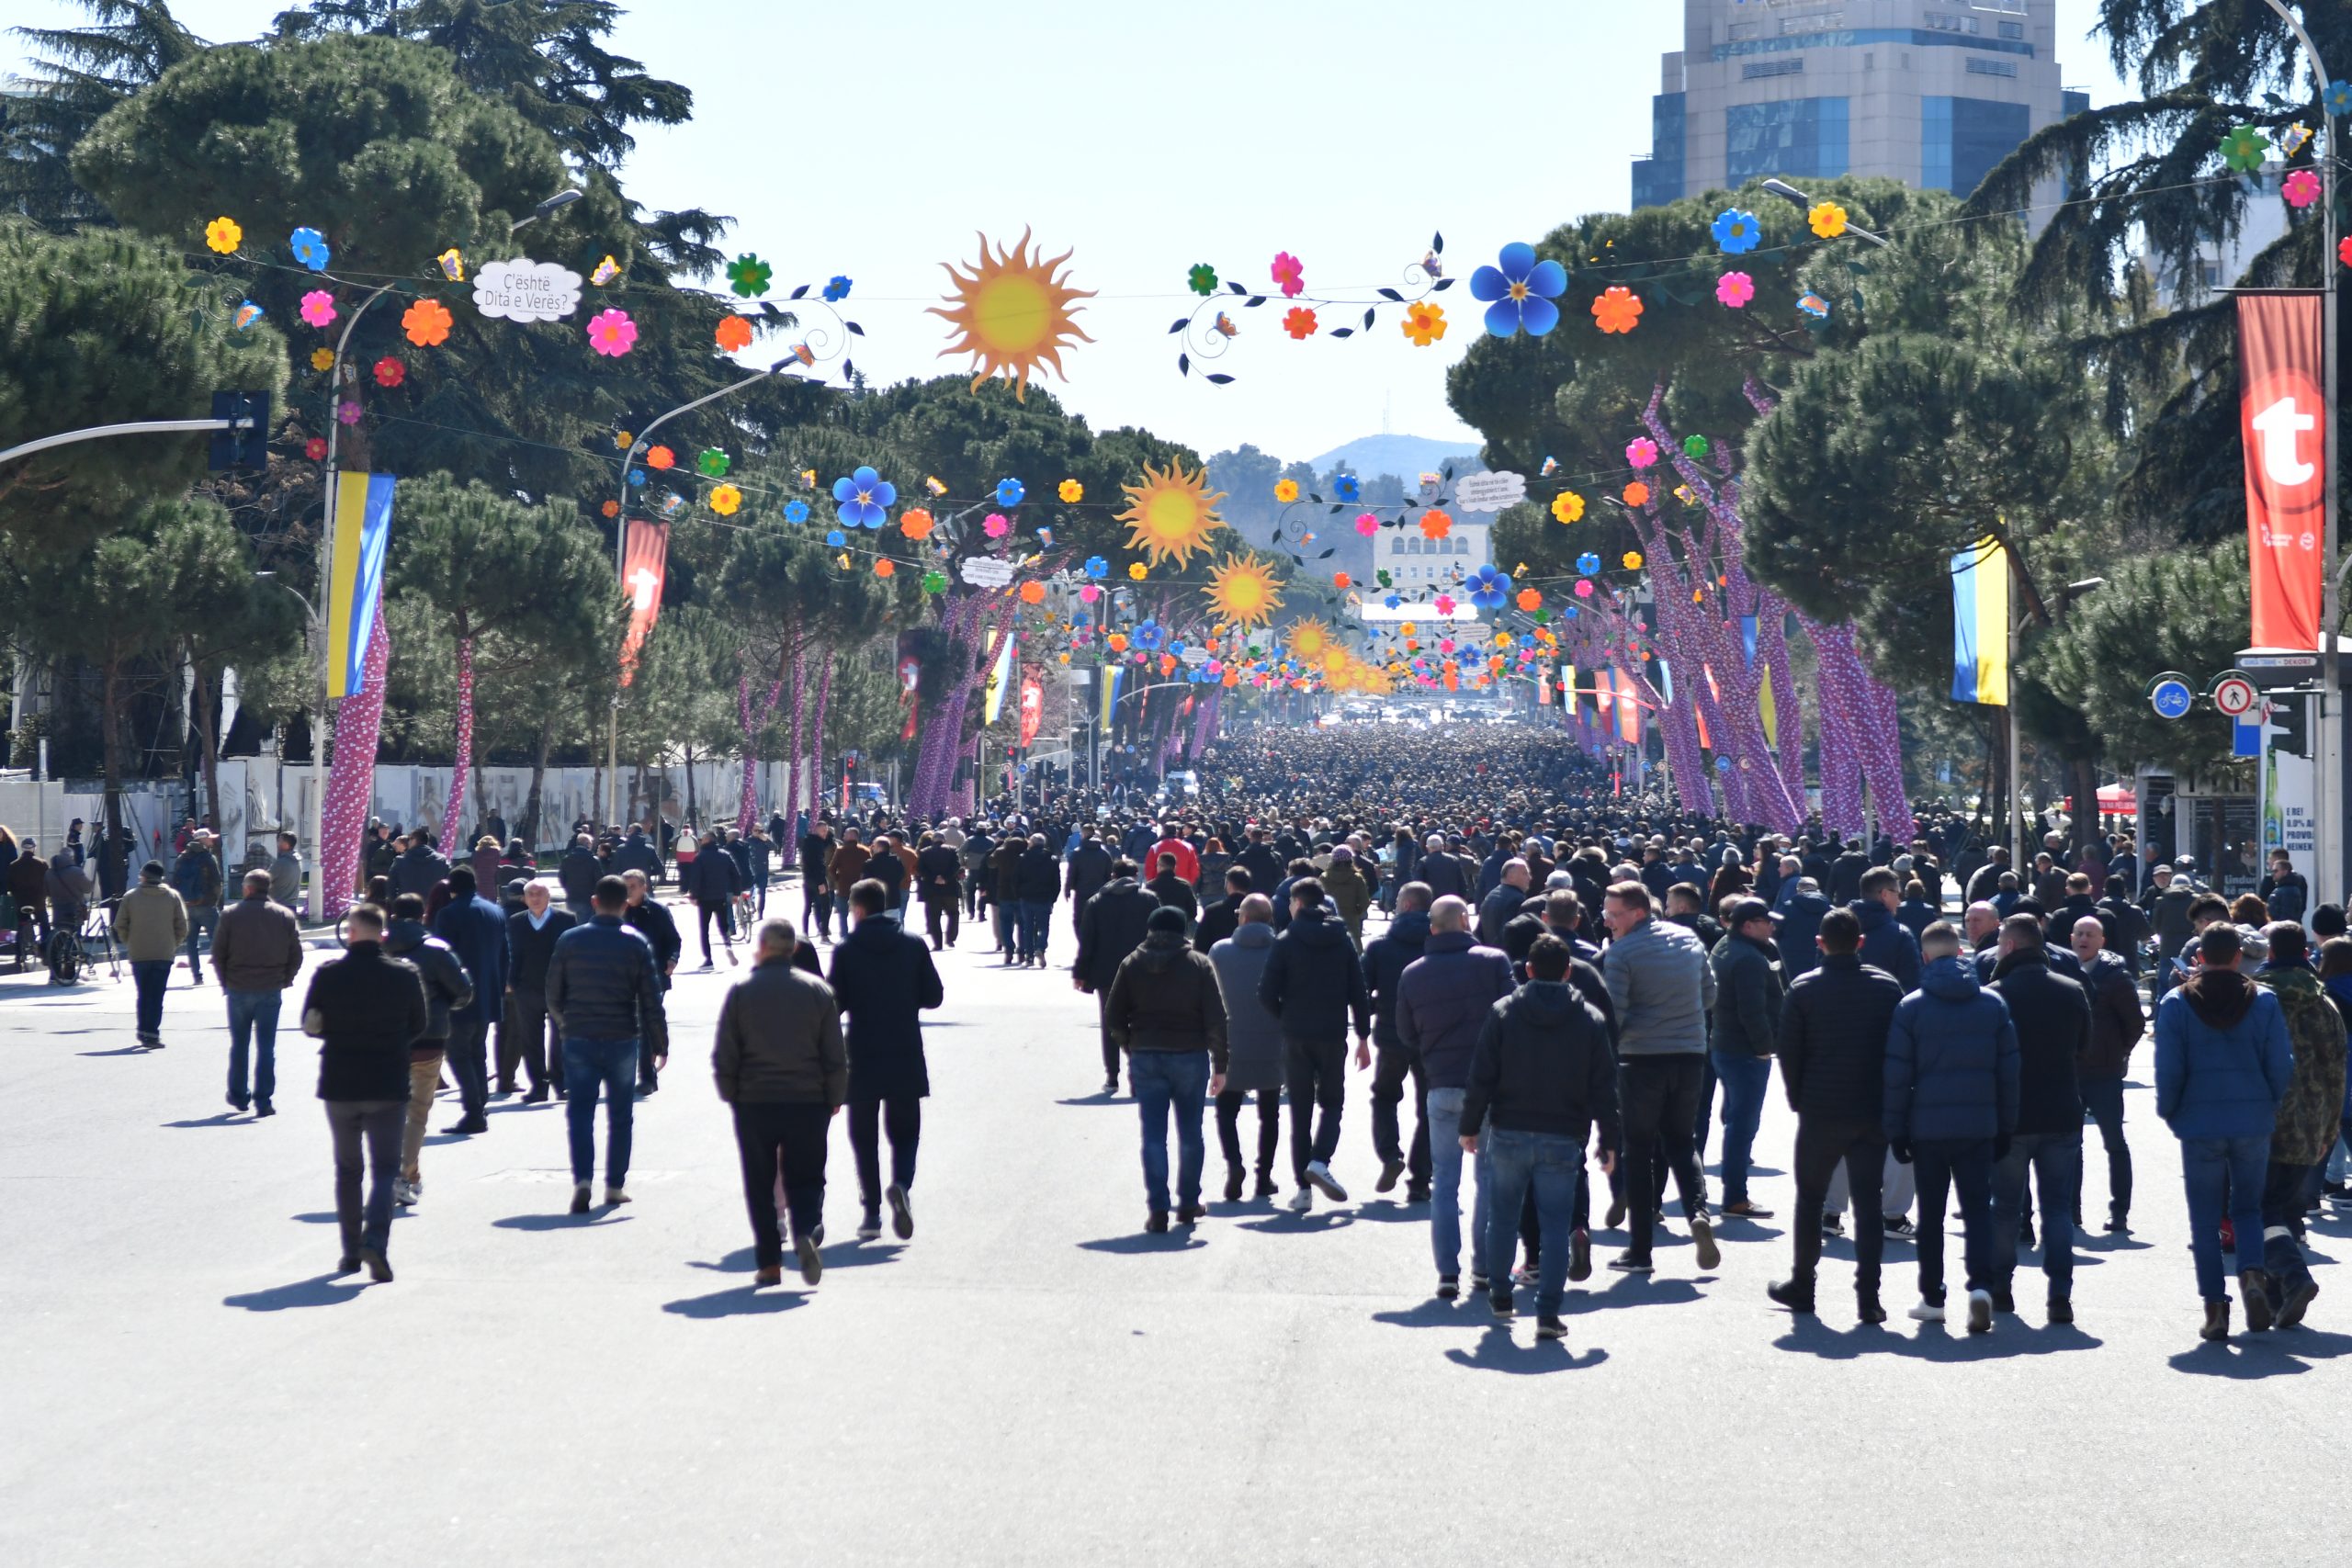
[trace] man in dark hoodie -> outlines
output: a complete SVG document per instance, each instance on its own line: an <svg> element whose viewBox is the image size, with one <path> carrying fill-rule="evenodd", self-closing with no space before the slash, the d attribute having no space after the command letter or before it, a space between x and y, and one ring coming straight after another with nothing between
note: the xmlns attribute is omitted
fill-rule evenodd
<svg viewBox="0 0 2352 1568"><path fill-rule="evenodd" d="M915 1232L910 1204L920 1139L922 1101L930 1089L919 1013L942 1006L944 991L924 940L904 931L880 882L868 878L851 886L848 906L852 930L834 950L829 979L848 1025L850 1136L864 1211L858 1235L864 1241L880 1236L880 1207L887 1201L892 1212L894 1235L905 1241ZM887 1189L880 1186L879 1143L886 1132L891 1146L892 1178Z"/></svg>
<svg viewBox="0 0 2352 1568"><path fill-rule="evenodd" d="M1014 889L1019 904L1020 963L1023 966L1045 967L1049 937L1049 917L1061 891L1060 866L1042 832L1031 835L1017 864Z"/></svg>
<svg viewBox="0 0 2352 1568"><path fill-rule="evenodd" d="M1080 907L1078 921L1078 950L1072 971L1073 988L1097 997L1104 1078L1103 1094L1117 1093L1121 1057L1120 1046L1111 1032L1107 1016L1109 994L1123 961L1144 942L1152 912L1162 906L1136 881L1134 863L1123 857L1113 863L1112 878Z"/></svg>
<svg viewBox="0 0 2352 1568"><path fill-rule="evenodd" d="M452 863L436 851L435 831L429 828L419 828L413 835L412 846L396 860L390 874L390 889L395 896L413 894L422 899L448 874Z"/></svg>
<svg viewBox="0 0 2352 1568"><path fill-rule="evenodd" d="M1402 912L1409 900L1427 901L1427 885L1414 884L1400 892L1398 923L1418 919L1423 934L1420 955L1405 966L1396 979L1375 982L1375 996L1385 995L1398 1051L1413 1059L1416 1077L1427 1083L1421 1125L1437 1129L1429 1141L1431 1237L1440 1300L1459 1296L1461 1148L1459 1131L1475 1047L1496 1003L1512 993L1514 979L1509 958L1497 950L1474 943L1465 901L1451 897L1439 900L1425 914ZM1509 1279L1510 1258L1508 1249L1498 1261L1488 1256L1486 1221L1489 1183L1482 1173L1474 1206L1471 1241L1473 1289L1487 1288L1496 1271ZM1588 1243L1573 1273L1579 1280L1589 1272ZM1366 953L1367 975L1375 968L1374 953ZM1382 970L1394 954L1382 954Z"/></svg>
<svg viewBox="0 0 2352 1568"><path fill-rule="evenodd" d="M1760 898L1744 897L1731 905L1729 931L1714 946L1710 956L1716 978L1716 1002L1709 1055L1723 1090L1722 1118L1724 1133L1721 1159L1724 1215L1758 1221L1771 1217L1770 1212L1751 1201L1747 1189L1751 1153L1769 1087L1782 1005L1782 969L1770 908Z"/></svg>
<svg viewBox="0 0 2352 1568"><path fill-rule="evenodd" d="M2264 1244L2260 1255L2274 1320L2282 1328L2298 1325L2319 1291L2298 1241L2307 1203L2316 1204L2323 1166L2338 1140L2346 1098L2346 1033L2344 1019L2307 963L2307 932L2296 919L2279 919L2265 928L2269 956L2252 977L2278 998L2287 1023L2293 1065L2287 1089L2279 1103L2269 1149L2262 1206ZM2242 1241L2240 1258L2253 1256Z"/></svg>
<svg viewBox="0 0 2352 1568"><path fill-rule="evenodd" d="M1992 1325L1992 1288L2001 1276L1993 1241L1992 1168L2007 1153L2017 1122L2019 1073L2018 1035L2002 998L1981 987L1973 966L1962 961L1960 931L1941 920L1929 927L1920 942L1925 964L1920 987L1897 1005L1890 1029L1884 1086L1884 1128L1896 1160L1915 1165L1921 1215L1917 1239L1921 1299L1909 1314L1916 1322L1944 1322L1944 1216L1956 1189L1964 1222L1969 1333L1987 1333Z"/></svg>
<svg viewBox="0 0 2352 1568"><path fill-rule="evenodd" d="M594 853L590 835L582 833L576 835L559 863L558 876L571 924L577 924L592 918L594 888L605 873L603 865Z"/></svg>
<svg viewBox="0 0 2352 1568"><path fill-rule="evenodd" d="M1778 1041L1785 1092L1798 1120L1793 1162L1797 1189L1792 1277L1767 1288L1771 1299L1799 1314L1812 1314L1822 1234L1821 1217L1832 1175L1843 1164L1855 1196L1858 1316L1866 1325L1886 1321L1879 1295L1884 1230L1881 1196L1886 1146L1883 1124L1887 1046L1892 1021L1905 993L1891 976L1860 964L1860 927L1850 910L1825 914L1818 935L1820 964L1791 983L1781 1012Z"/></svg>
<svg viewBox="0 0 2352 1568"><path fill-rule="evenodd" d="M404 960L419 971L427 1005L427 1027L412 1041L410 1052L410 1093L406 1105L401 1179L394 1184L395 1202L411 1207L421 1199L421 1150L446 1055L453 1010L471 1002L474 989L471 978L446 942L431 935L423 923L424 899L417 894L401 894L393 899L390 923L383 929L382 946L385 955Z"/></svg>
<svg viewBox="0 0 2352 1568"><path fill-rule="evenodd" d="M1399 986L1406 969L1422 956L1431 933L1430 892L1426 884L1408 883L1397 892L1395 914L1385 934L1365 945L1363 961L1365 982L1373 1001L1375 1066L1371 1098L1374 1141L1384 1166L1375 1189L1384 1193L1393 1190L1399 1177L1410 1171L1408 1202L1419 1202L1429 1197L1432 1153L1425 1069L1419 1053L1401 1040L1398 1023ZM1416 1105L1416 1130L1408 1151L1403 1143L1398 1109L1409 1078Z"/></svg>
<svg viewBox="0 0 2352 1568"><path fill-rule="evenodd" d="M1167 1139L1170 1112L1174 1112L1179 1148L1174 1223L1188 1226L1207 1213L1200 1197L1204 1152L1203 1119L1207 1098L1222 1091L1227 1055L1226 1014L1211 960L1193 951L1187 940L1188 923L1179 910L1164 906L1151 912L1144 942L1119 964L1104 1010L1105 1028L1128 1056L1128 1071L1141 1114L1141 1153L1148 1202L1147 1232L1165 1234L1170 1222Z"/></svg>
<svg viewBox="0 0 2352 1568"><path fill-rule="evenodd" d="M2092 1021L2088 999L2082 985L2052 971L2044 949L2044 927L2030 915L2013 915L2004 921L1993 987L2007 1006L2019 1047L2019 1084L2016 1129L1995 1169L1994 1307L1997 1312L2015 1312L2012 1289L2030 1166L2039 1198L2049 1318L2052 1324L2072 1323L2073 1212L2080 1188L2084 1107L2077 1083L2078 1063L2090 1047Z"/></svg>
<svg viewBox="0 0 2352 1568"><path fill-rule="evenodd" d="M498 906L479 896L473 867L460 864L449 872L450 900L433 919L433 933L450 946L472 982L474 997L452 1010L448 1045L449 1062L460 1092L461 1120L444 1130L460 1136L488 1132L485 1111L489 1087L488 1031L502 1020L506 987L506 921Z"/></svg>
<svg viewBox="0 0 2352 1568"><path fill-rule="evenodd" d="M2092 1016L2090 1041L2077 1069L2078 1087L2088 1115L2099 1127L2109 1166L2110 1205L2105 1231L2126 1235L2133 1185L2132 1158L2123 1129L2124 1079L2132 1049L2146 1032L2146 1021L2132 973L2116 954L2103 951L2104 929L2098 920L2086 917L2077 920L2071 934L2075 953L2084 967ZM2076 1226L2081 1227L2081 1183L2078 1179L2074 1206Z"/></svg>
<svg viewBox="0 0 2352 1568"><path fill-rule="evenodd" d="M1114 869L1115 857L1101 840L1097 825L1089 822L1080 827L1080 841L1069 856L1066 894L1070 901L1073 927L1081 919L1088 902L1116 874Z"/></svg>
<svg viewBox="0 0 2352 1568"><path fill-rule="evenodd" d="M1459 1147L1481 1158L1493 1186L1487 1250L1490 1259L1508 1257L1524 1198L1532 1187L1540 1217L1542 1245L1536 1304L1541 1339L1561 1339L1566 1331L1559 1314L1568 1266L1574 1198L1592 1122L1600 1123L1600 1159L1604 1172L1612 1168L1622 1132L1617 1112L1616 1068L1603 1019L1565 980L1573 954L1561 940L1546 934L1530 950L1531 982L1492 1008L1477 1039L1458 1125ZM1508 1321L1514 1312L1509 1274L1498 1269L1490 1278L1489 1305L1496 1317Z"/></svg>
<svg viewBox="0 0 2352 1568"><path fill-rule="evenodd" d="M1818 960L1817 935L1824 919L1834 906L1812 884L1812 879L1799 875L1785 880L1777 914L1776 945L1784 955L1785 975L1791 981L1809 970Z"/></svg>
<svg viewBox="0 0 2352 1568"><path fill-rule="evenodd" d="M1348 1195L1329 1172L1329 1162L1336 1151L1344 1100L1345 1037L1351 1016L1358 1041L1358 1067L1370 1066L1371 1003L1357 953L1341 922L1329 908L1319 879L1302 875L1291 886L1291 925L1278 940L1260 983L1260 999L1281 1021L1286 1050L1285 1079L1291 1106L1292 1152L1297 1189L1288 1205L1294 1213L1306 1213L1317 1190L1333 1201L1345 1201Z"/></svg>
<svg viewBox="0 0 2352 1568"><path fill-rule="evenodd" d="M1179 874L1177 858L1172 852L1158 852L1156 874L1143 886L1162 907L1173 908L1184 917L1188 933L1198 914L1198 901L1193 886Z"/></svg>
<svg viewBox="0 0 2352 1568"><path fill-rule="evenodd" d="M1918 940L1898 919L1899 897L1896 874L1885 867L1870 868L1860 879L1860 897L1849 905L1862 930L1860 961L1891 975L1909 992L1920 986L1921 960Z"/></svg>
<svg viewBox="0 0 2352 1568"><path fill-rule="evenodd" d="M1238 863L1227 868L1223 878L1224 896L1203 908L1193 936L1195 950L1205 954L1211 952L1216 943L1233 935L1240 923L1240 905L1252 890L1250 873Z"/></svg>

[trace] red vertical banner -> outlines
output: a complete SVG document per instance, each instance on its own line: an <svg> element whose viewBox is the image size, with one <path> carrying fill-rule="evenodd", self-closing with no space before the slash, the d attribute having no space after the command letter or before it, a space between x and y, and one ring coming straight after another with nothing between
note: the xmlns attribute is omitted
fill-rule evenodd
<svg viewBox="0 0 2352 1568"><path fill-rule="evenodd" d="M1617 693L1617 710L1620 738L1628 746L1639 745L1642 736L1643 714L1635 695L1635 688L1630 676L1621 669L1613 671Z"/></svg>
<svg viewBox="0 0 2352 1568"><path fill-rule="evenodd" d="M628 626L621 655L621 684L625 687L632 682L637 654L658 619L665 575L668 525L642 519L628 520L623 559L622 583L630 609Z"/></svg>
<svg viewBox="0 0 2352 1568"><path fill-rule="evenodd" d="M2243 293L2237 296L2242 436L2245 448L2252 594L2251 645L2301 649L2317 649L2322 595L2321 549L2324 525L2324 421L2329 415L2320 386L2324 365L2323 299L2318 294Z"/></svg>
<svg viewBox="0 0 2352 1568"><path fill-rule="evenodd" d="M1042 723L1042 685L1036 679L1024 675L1019 686L1019 745L1025 750L1034 742Z"/></svg>
<svg viewBox="0 0 2352 1568"><path fill-rule="evenodd" d="M920 660L909 648L906 636L902 634L898 671L905 717L900 738L902 741L912 740L916 735L919 707Z"/></svg>

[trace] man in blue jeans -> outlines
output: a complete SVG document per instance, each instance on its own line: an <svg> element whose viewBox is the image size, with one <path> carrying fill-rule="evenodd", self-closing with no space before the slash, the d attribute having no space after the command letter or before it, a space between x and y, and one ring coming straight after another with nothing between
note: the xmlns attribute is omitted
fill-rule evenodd
<svg viewBox="0 0 2352 1568"><path fill-rule="evenodd" d="M1729 912L1727 933L1710 954L1717 983L1711 1055L1716 1077L1723 1087L1721 1168L1724 1216L1761 1221L1771 1213L1750 1200L1747 1188L1752 1149L1769 1085L1783 998L1783 973L1770 906L1758 897L1737 899Z"/></svg>
<svg viewBox="0 0 2352 1568"><path fill-rule="evenodd" d="M1200 1200L1204 1152L1203 1120L1207 1097L1222 1091L1227 1059L1227 1016L1211 961L1190 946L1186 919L1181 909L1164 907L1151 912L1143 943L1121 961L1107 995L1103 1022L1110 1038L1126 1052L1128 1077L1140 1111L1142 1161L1148 1201L1147 1232L1162 1235L1170 1226L1170 1179L1167 1143L1169 1113L1174 1111L1179 1147L1175 1222L1188 1226L1207 1213Z"/></svg>
<svg viewBox="0 0 2352 1568"><path fill-rule="evenodd" d="M1511 962L1500 950L1476 944L1468 929L1469 912L1465 900L1450 896L1430 904L1423 955L1406 965L1395 987L1395 1031L1398 1047L1418 1062L1427 1085L1426 1123L1430 1127L1430 1231L1440 1300L1457 1299L1461 1240L1460 1192L1464 1149L1457 1136L1476 1044L1497 1002L1513 993ZM1473 1286L1487 1286L1492 1268L1482 1218L1489 1179L1481 1175L1481 1201L1474 1209L1471 1243ZM1418 907L1428 902L1429 888L1419 883L1408 885L1399 903ZM1500 1266L1508 1275L1510 1253L1504 1253Z"/></svg>
<svg viewBox="0 0 2352 1568"><path fill-rule="evenodd" d="M573 1191L571 1213L582 1215L590 1211L594 1156L594 1115L599 1086L606 1097L608 1138L605 1201L611 1206L630 1201L625 1184L631 1150L634 1097L641 1041L658 1067L666 1065L668 1042L661 984L650 942L621 920L628 897L628 886L616 876L605 876L594 887L592 920L559 937L548 964L546 986L548 1010L561 1029Z"/></svg>
<svg viewBox="0 0 2352 1568"><path fill-rule="evenodd" d="M258 1118L274 1115L274 1043L283 993L300 974L304 957L297 919L292 911L272 900L272 874L264 869L245 874L241 899L220 913L213 944L214 972L225 995L231 1038L227 1094L229 1104L241 1112L252 1105Z"/></svg>
<svg viewBox="0 0 2352 1568"><path fill-rule="evenodd" d="M1494 1190L1489 1204L1488 1257L1508 1259L1515 1242L1521 1208L1532 1185L1541 1230L1538 1289L1539 1339L1559 1339L1566 1333L1559 1313L1565 1288L1575 1197L1591 1123L1600 1123L1600 1161L1605 1173L1613 1168L1620 1137L1616 1066L1604 1020L1566 980L1572 953L1566 942L1548 933L1536 939L1529 956L1530 982L1489 1011L1477 1041L1457 1130L1460 1149L1481 1157ZM1498 1270L1490 1280L1489 1307L1498 1320L1509 1321L1515 1313L1510 1276Z"/></svg>

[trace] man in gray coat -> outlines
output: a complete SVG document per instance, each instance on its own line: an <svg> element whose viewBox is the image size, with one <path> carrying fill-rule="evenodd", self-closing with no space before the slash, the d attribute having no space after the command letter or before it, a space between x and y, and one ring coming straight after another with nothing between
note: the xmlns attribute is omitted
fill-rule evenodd
<svg viewBox="0 0 2352 1568"><path fill-rule="evenodd" d="M1266 1201L1277 1195L1272 1171L1279 1143L1280 1113L1285 1056L1279 1020L1259 1000L1259 985L1275 942L1271 898L1261 893L1242 897L1234 935L1213 943L1209 954L1227 1014L1227 1062L1224 1083L1215 1098L1219 1141L1227 1167L1224 1199L1229 1202L1242 1199L1245 1174L1238 1129L1239 1112L1251 1092L1258 1096L1259 1122L1254 1198Z"/></svg>
<svg viewBox="0 0 2352 1568"><path fill-rule="evenodd" d="M1713 1270L1721 1265L1693 1146L1708 1044L1707 1017L1715 1005L1715 976L1703 946L1690 931L1656 919L1648 888L1630 880L1609 887L1602 916L1613 940L1603 954L1602 972L1619 1021L1620 1093L1626 1152L1618 1174L1623 1190L1610 1212L1611 1224L1630 1203L1630 1245L1609 1266L1629 1273L1650 1273L1657 1205L1664 1187L1657 1169L1662 1160L1679 1188L1702 1270Z"/></svg>

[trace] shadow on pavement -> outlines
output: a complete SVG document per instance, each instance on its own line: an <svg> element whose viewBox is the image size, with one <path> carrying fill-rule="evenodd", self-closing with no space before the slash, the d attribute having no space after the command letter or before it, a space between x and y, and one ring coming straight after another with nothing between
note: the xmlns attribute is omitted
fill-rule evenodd
<svg viewBox="0 0 2352 1568"><path fill-rule="evenodd" d="M1472 1350L1449 1349L1444 1358L1456 1365L1475 1370L1494 1371L1517 1375L1539 1375L1593 1368L1607 1360L1608 1353L1598 1347L1578 1355L1561 1341L1544 1341L1523 1346L1514 1339L1509 1325L1491 1322Z"/></svg>
<svg viewBox="0 0 2352 1568"><path fill-rule="evenodd" d="M113 1057L151 1055L144 1047L134 1045L112 1050L82 1052L76 1053L77 1056L88 1058Z"/></svg>
<svg viewBox="0 0 2352 1568"><path fill-rule="evenodd" d="M1374 1322L1402 1327L1459 1327L1479 1325L1491 1322L1483 1304L1465 1296L1463 1300L1448 1302L1432 1297L1411 1308L1374 1313L1371 1317Z"/></svg>
<svg viewBox="0 0 2352 1568"><path fill-rule="evenodd" d="M1133 1102L1124 1100L1121 1096L1098 1092L1081 1097L1063 1099L1054 1101L1057 1105L1072 1107L1104 1107Z"/></svg>
<svg viewBox="0 0 2352 1568"><path fill-rule="evenodd" d="M208 1128L238 1125L258 1125L258 1119L247 1113L225 1111L206 1117L183 1120L157 1124L165 1129L187 1129Z"/></svg>
<svg viewBox="0 0 2352 1568"><path fill-rule="evenodd" d="M531 1232L541 1232L593 1228L628 1222L632 1216L618 1210L600 1207L587 1214L547 1213L514 1215L493 1221L494 1227Z"/></svg>
<svg viewBox="0 0 2352 1568"><path fill-rule="evenodd" d="M772 1288L763 1293L747 1286L732 1288L704 1296L678 1300L663 1304L664 1312L691 1318L707 1320L740 1315L770 1315L804 1305L808 1298L806 1292Z"/></svg>
<svg viewBox="0 0 2352 1568"><path fill-rule="evenodd" d="M1193 1234L1190 1228L1178 1228L1160 1235L1144 1233L1078 1243L1080 1249L1115 1255L1137 1255L1159 1253L1173 1253L1204 1247L1207 1244Z"/></svg>
<svg viewBox="0 0 2352 1568"><path fill-rule="evenodd" d="M1683 1304L1704 1299L1693 1281L1681 1279L1660 1279L1656 1276L1616 1275L1605 1288L1592 1291L1571 1284L1563 1299L1563 1315L1634 1306Z"/></svg>
<svg viewBox="0 0 2352 1568"><path fill-rule="evenodd" d="M1409 1203L1395 1200L1380 1199L1363 1203L1352 1211L1355 1217L1368 1222L1391 1224L1405 1223L1427 1224L1429 1217L1427 1202Z"/></svg>
<svg viewBox="0 0 2352 1568"><path fill-rule="evenodd" d="M1352 1211L1332 1210L1297 1213L1283 1209L1263 1219L1240 1222L1238 1227L1274 1235L1309 1235L1328 1233L1353 1223L1356 1217Z"/></svg>
<svg viewBox="0 0 2352 1568"><path fill-rule="evenodd" d="M1867 1354L1891 1354L1939 1362L1963 1362L2095 1349L2105 1342L2072 1325L2035 1326L2012 1318L1996 1317L1994 1331L1981 1336L1966 1335L1963 1324L1916 1325L1917 1334L1895 1333L1891 1325L1858 1325L1846 1331L1833 1329L1815 1316L1795 1317L1788 1332L1773 1342L1775 1348L1811 1355L1826 1359L1852 1359ZM1965 1317L1963 1303L1954 1308L1957 1316Z"/></svg>
<svg viewBox="0 0 2352 1568"><path fill-rule="evenodd" d="M2254 1380L2308 1372L2313 1360L2331 1359L2352 1352L2352 1336L2300 1327L2255 1333L2241 1329L2222 1344L2205 1343L2167 1359L2175 1371L2191 1374L2241 1380Z"/></svg>
<svg viewBox="0 0 2352 1568"><path fill-rule="evenodd" d="M222 1305L256 1313L338 1304L356 1299L366 1287L363 1275L341 1276L329 1274L241 1295L223 1297Z"/></svg>

